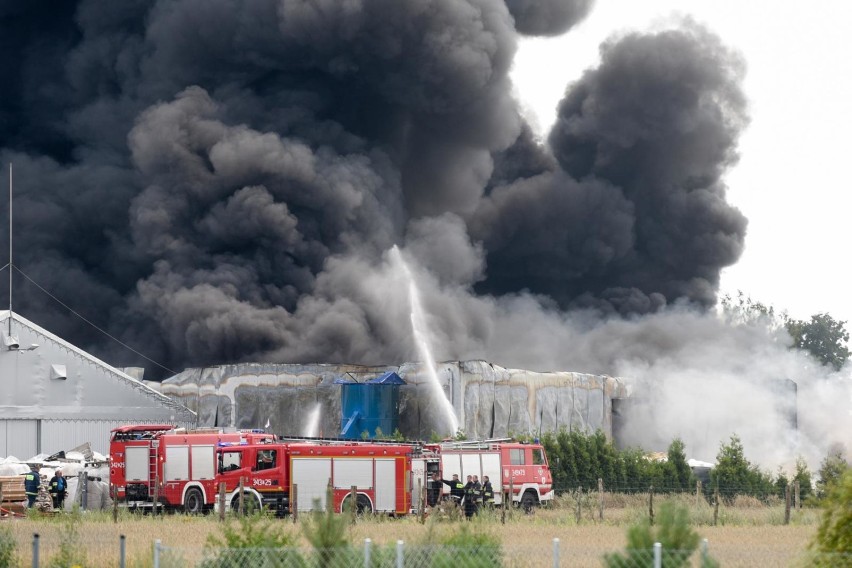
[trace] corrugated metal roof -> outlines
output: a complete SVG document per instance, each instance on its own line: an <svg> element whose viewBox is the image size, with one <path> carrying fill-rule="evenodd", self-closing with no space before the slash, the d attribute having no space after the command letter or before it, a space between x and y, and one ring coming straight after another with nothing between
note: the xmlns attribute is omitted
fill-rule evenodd
<svg viewBox="0 0 852 568"><path fill-rule="evenodd" d="M165 416L166 419L182 422L196 422L196 414L190 409L137 380L127 374L84 351L14 312L3 310L0 314L0 327L5 326L10 317L15 324L38 336L37 341L49 342L102 371L118 383L130 388L143 397L140 401L146 399L151 403L153 407L168 408L175 416ZM16 400L0 400L0 417L39 418L35 406L27 410L27 402ZM79 400L67 400L68 413L80 412L81 396L80 391L86 387L81 383L71 395ZM126 419L136 421L147 418L144 414L146 409L139 406L138 402L129 408ZM39 350L28 353L20 353L19 356L39 357ZM94 419L115 419L119 416L106 416L96 415ZM39 365L51 367L48 362L41 361ZM40 385L30 385L31 390L36 390ZM162 421L163 417L152 416L150 418ZM105 409L101 408L97 413L103 414ZM93 396L97 393L89 392L89 396ZM33 396L40 394L36 391ZM11 416L13 409L15 416Z"/></svg>

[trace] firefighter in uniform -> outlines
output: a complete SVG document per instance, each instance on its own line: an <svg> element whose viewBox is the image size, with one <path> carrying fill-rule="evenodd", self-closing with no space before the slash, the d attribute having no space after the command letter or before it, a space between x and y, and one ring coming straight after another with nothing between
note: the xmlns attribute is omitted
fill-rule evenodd
<svg viewBox="0 0 852 568"><path fill-rule="evenodd" d="M67 486L67 481L63 474L61 469L57 469L54 476L49 482L48 489L53 501L53 505L54 509L62 510L66 494Z"/></svg>
<svg viewBox="0 0 852 568"><path fill-rule="evenodd" d="M489 508L493 507L494 501L494 495L492 486L488 475L483 475L482 495L483 503Z"/></svg>
<svg viewBox="0 0 852 568"><path fill-rule="evenodd" d="M450 494L451 498L455 504L460 505L465 495L465 487L458 478L458 474L452 474L452 480L441 480L442 482L450 487Z"/></svg>
<svg viewBox="0 0 852 568"><path fill-rule="evenodd" d="M427 483L427 504L430 508L436 506L439 500L441 492L442 481L439 475L435 472L429 479Z"/></svg>
<svg viewBox="0 0 852 568"><path fill-rule="evenodd" d="M473 483L474 509L474 513L478 513L482 503L482 486L479 480L478 475L473 475Z"/></svg>
<svg viewBox="0 0 852 568"><path fill-rule="evenodd" d="M41 481L37 465L33 464L30 465L31 471L24 474L24 478L25 491L28 503L28 508L32 508L38 495L38 492Z"/></svg>
<svg viewBox="0 0 852 568"><path fill-rule="evenodd" d="M464 487L464 513L468 520L473 516L475 509L476 490L472 475L467 475L467 482Z"/></svg>

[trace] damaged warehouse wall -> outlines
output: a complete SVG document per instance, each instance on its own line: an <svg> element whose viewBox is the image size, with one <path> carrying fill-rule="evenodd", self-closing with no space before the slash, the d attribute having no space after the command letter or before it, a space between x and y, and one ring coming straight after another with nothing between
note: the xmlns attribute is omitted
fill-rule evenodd
<svg viewBox="0 0 852 568"><path fill-rule="evenodd" d="M247 364L188 369L160 384L150 383L163 393L198 413L198 425L245 428L265 428L280 435L336 437L341 429L341 386L332 383L341 376L361 382L393 370L407 383L401 387L399 402L399 429L409 439L427 439L434 434L451 435L449 422L434 399L426 366L419 363L405 363L400 366L370 366L315 364ZM612 436L612 399L626 396L626 388L621 380L612 377L569 372L539 372L504 368L481 360L444 362L436 365L437 379L456 412L462 429L472 439L502 437L515 433L532 433L557 430L562 427L591 432L599 429ZM309 424L309 414L320 408L316 429Z"/></svg>

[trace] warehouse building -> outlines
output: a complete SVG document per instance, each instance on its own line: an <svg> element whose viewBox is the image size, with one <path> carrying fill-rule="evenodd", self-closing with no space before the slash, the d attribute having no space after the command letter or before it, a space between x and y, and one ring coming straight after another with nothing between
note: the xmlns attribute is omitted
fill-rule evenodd
<svg viewBox="0 0 852 568"><path fill-rule="evenodd" d="M3 336L0 348L0 456L14 456L24 460L39 454L51 454L89 443L92 450L106 455L110 429L129 423L166 423L189 427L195 426L196 414L189 409L152 389L124 372L107 364L15 313L0 310L0 328Z"/></svg>

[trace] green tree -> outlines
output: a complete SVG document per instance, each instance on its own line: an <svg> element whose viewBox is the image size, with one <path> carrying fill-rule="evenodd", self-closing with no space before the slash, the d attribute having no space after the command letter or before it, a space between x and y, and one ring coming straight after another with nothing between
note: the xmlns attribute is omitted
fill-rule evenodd
<svg viewBox="0 0 852 568"><path fill-rule="evenodd" d="M689 490L694 484L694 478L691 467L688 464L685 452L685 445L680 438L677 438L669 445L667 457L666 468L671 484L673 490Z"/></svg>
<svg viewBox="0 0 852 568"><path fill-rule="evenodd" d="M764 499L775 493L776 488L770 475L761 471L756 465L752 465L745 457L742 443L738 436L733 435L728 444L723 444L717 456L717 464L711 471L711 481L719 488L719 492L722 497L729 501L737 495L749 495Z"/></svg>
<svg viewBox="0 0 852 568"><path fill-rule="evenodd" d="M838 371L851 355L846 345L849 339L849 334L845 328L846 321L837 321L827 313L812 315L810 321L787 319L785 325L787 330L794 342L794 347L806 351L823 365L829 366Z"/></svg>
<svg viewBox="0 0 852 568"><path fill-rule="evenodd" d="M811 545L811 549L821 554L815 560L814 565L823 566L847 566L852 559L852 505L852 470L847 469L843 475L836 483L829 486L828 493L824 503L820 523L814 540Z"/></svg>
<svg viewBox="0 0 852 568"><path fill-rule="evenodd" d="M850 468L844 456L844 450L842 445L838 444L834 444L829 449L828 453L821 463L818 473L819 478L816 483L816 496L821 499L826 496L831 485L837 483L842 476Z"/></svg>
<svg viewBox="0 0 852 568"><path fill-rule="evenodd" d="M726 293L720 301L723 316L730 324L752 326L763 325L771 329L778 329L784 327L785 322L788 318L786 312L778 314L773 306L756 301L739 290L735 299Z"/></svg>
<svg viewBox="0 0 852 568"><path fill-rule="evenodd" d="M811 496L813 492L812 485L812 476L805 460L800 455L796 461L796 471L792 481L794 482L798 482L800 499L803 501Z"/></svg>
<svg viewBox="0 0 852 568"><path fill-rule="evenodd" d="M738 493L746 493L749 486L749 473L750 463L745 459L743 446L738 436L733 435L728 444L722 444L716 460L717 464L711 471L711 479L713 483L719 490L720 495L730 499Z"/></svg>

